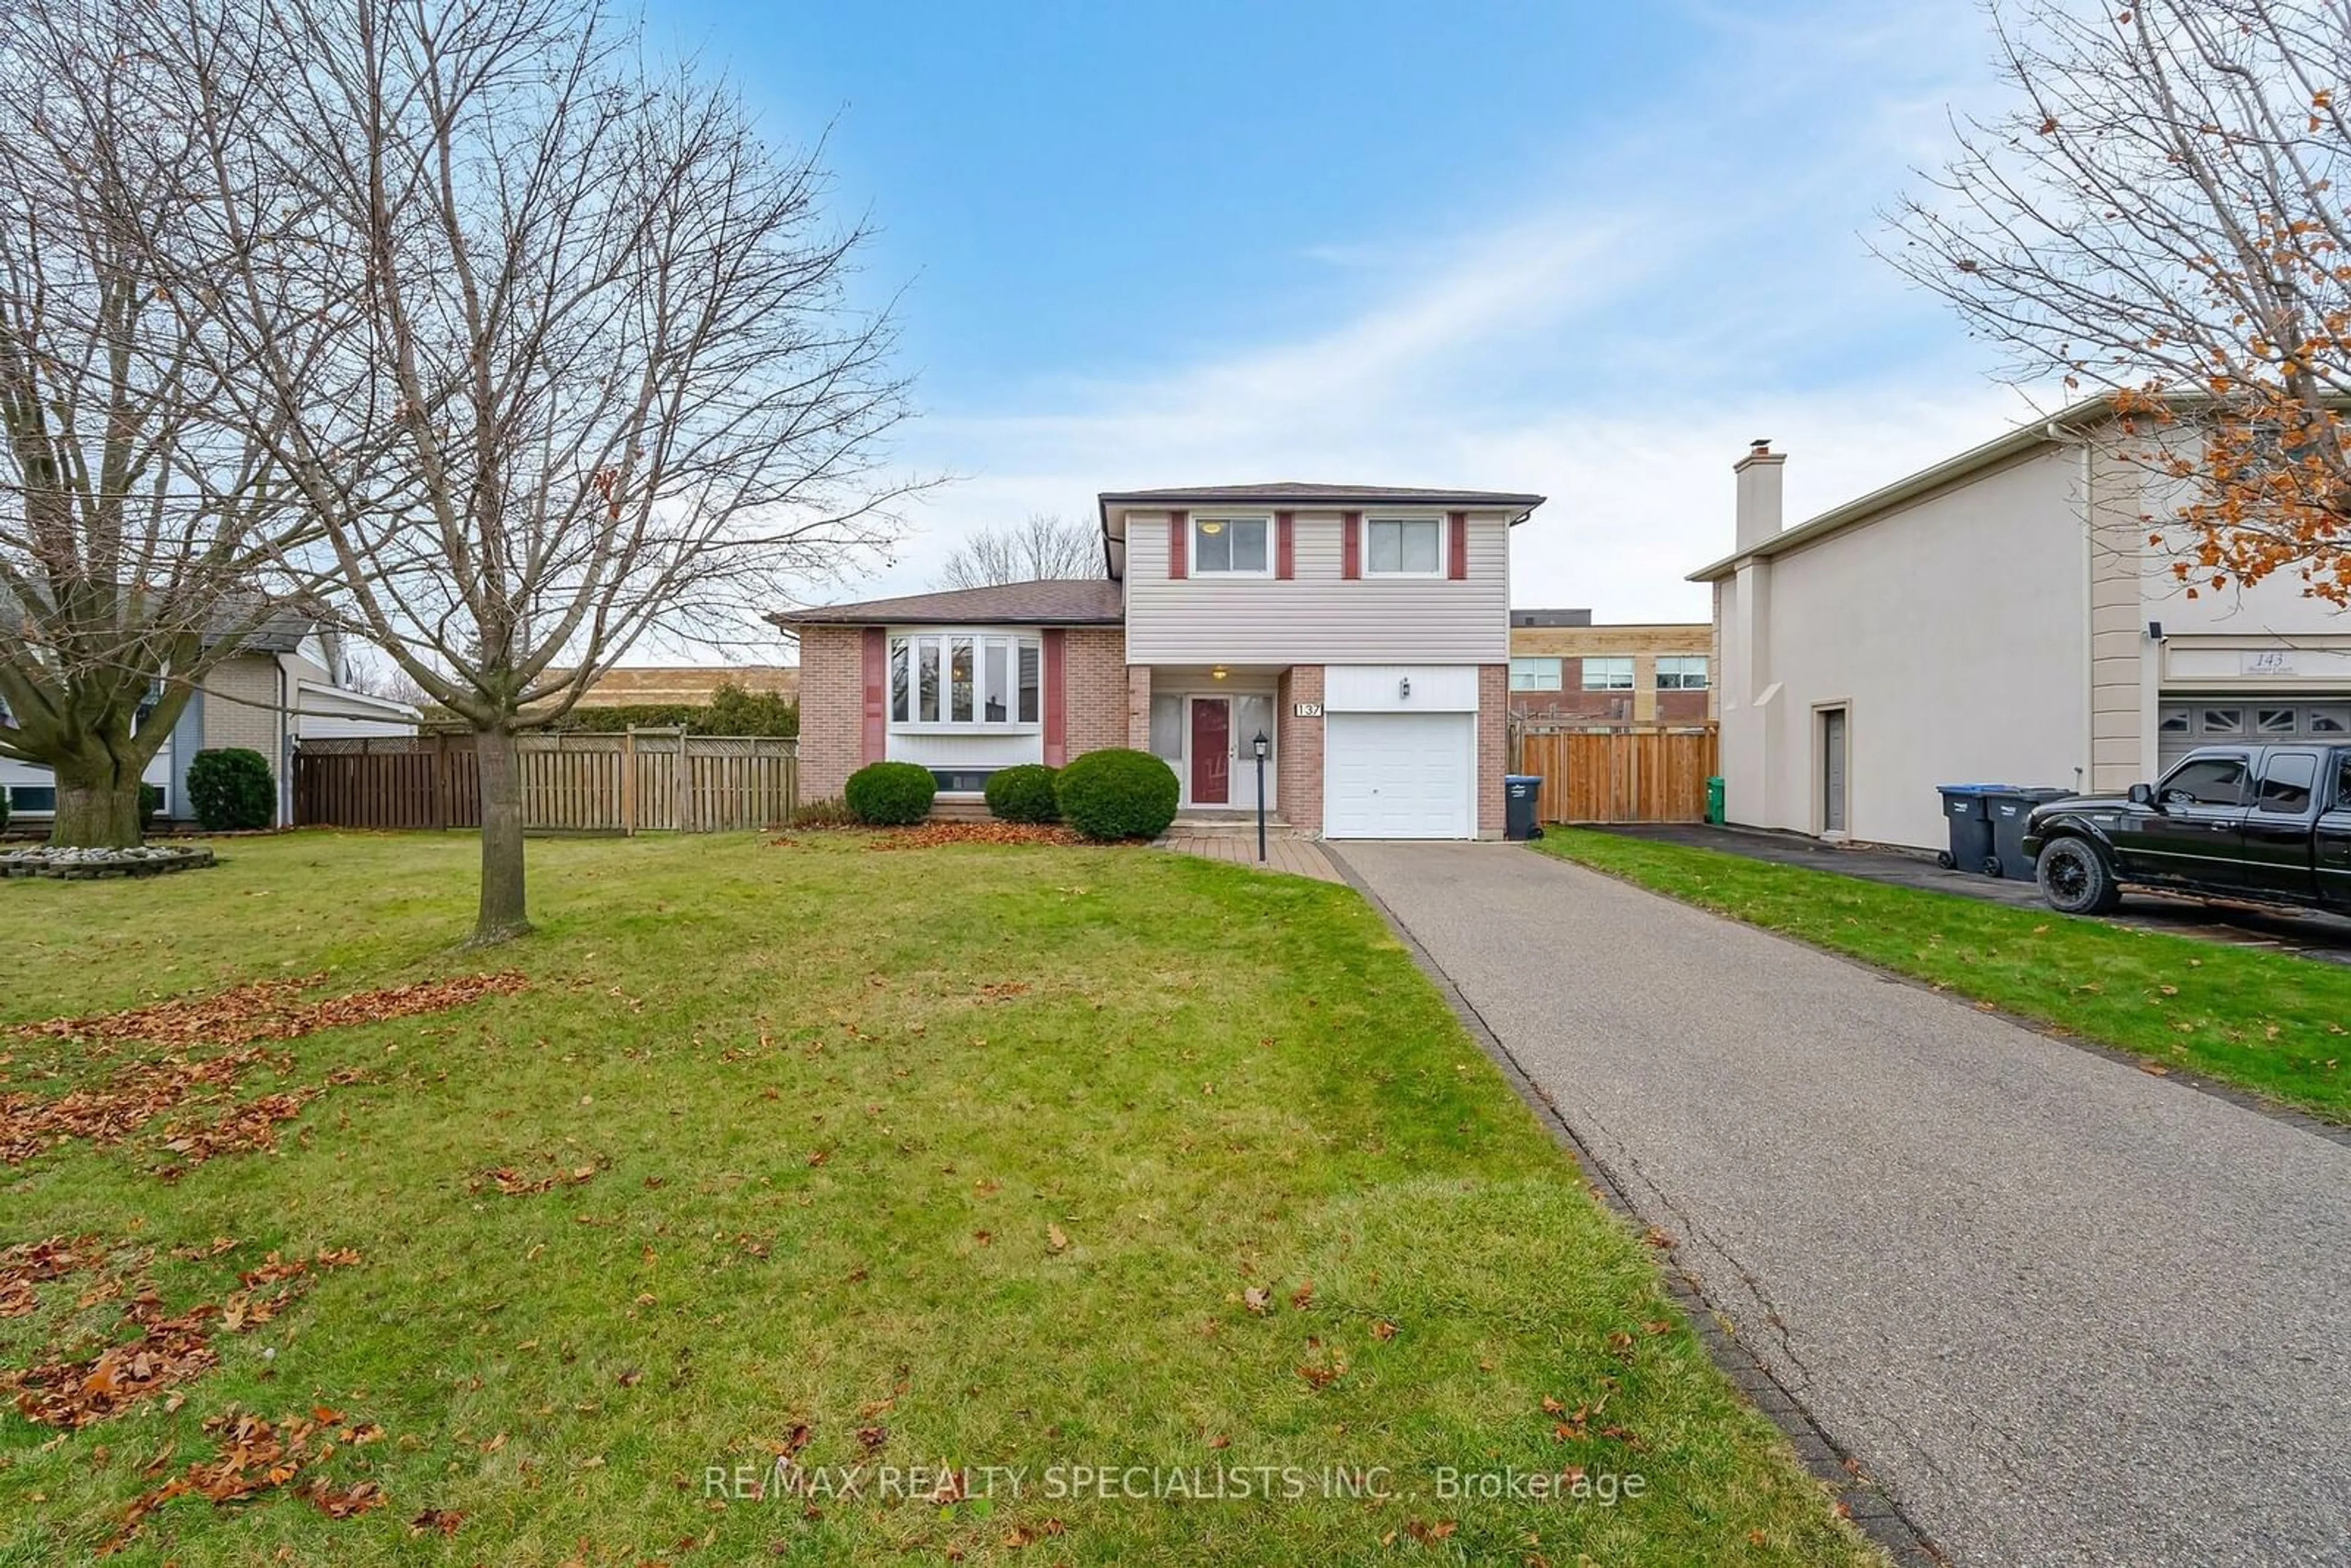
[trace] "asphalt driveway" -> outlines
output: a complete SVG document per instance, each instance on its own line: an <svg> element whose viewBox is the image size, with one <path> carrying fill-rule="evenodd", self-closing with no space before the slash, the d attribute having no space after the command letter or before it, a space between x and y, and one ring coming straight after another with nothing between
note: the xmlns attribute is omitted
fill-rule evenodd
<svg viewBox="0 0 2351 1568"><path fill-rule="evenodd" d="M2038 1035L1944 997L1510 844L1346 844L1339 853L1441 967L1646 1218L1679 1239L1676 1260L1828 1434L1864 1462L1927 1535L1961 1563L2310 1563L2345 1561L2351 1513L2351 1145Z"/></svg>

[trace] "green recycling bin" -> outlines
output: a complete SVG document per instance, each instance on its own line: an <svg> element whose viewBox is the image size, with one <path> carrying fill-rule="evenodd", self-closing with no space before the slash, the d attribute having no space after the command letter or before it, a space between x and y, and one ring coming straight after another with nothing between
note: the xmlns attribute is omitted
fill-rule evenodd
<svg viewBox="0 0 2351 1568"><path fill-rule="evenodd" d="M1726 789L1724 778L1714 775L1707 779L1706 821L1714 825L1723 825L1726 821Z"/></svg>

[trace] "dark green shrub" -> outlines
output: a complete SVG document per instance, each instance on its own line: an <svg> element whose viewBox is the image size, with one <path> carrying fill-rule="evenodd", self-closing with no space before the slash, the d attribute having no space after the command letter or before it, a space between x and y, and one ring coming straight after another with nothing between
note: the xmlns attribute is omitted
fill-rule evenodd
<svg viewBox="0 0 2351 1568"><path fill-rule="evenodd" d="M200 750L191 761L187 777L188 801L200 825L214 831L246 831L271 827L275 817L276 788L264 756L246 747Z"/></svg>
<svg viewBox="0 0 2351 1568"><path fill-rule="evenodd" d="M849 777L842 796L851 811L863 823L883 826L912 825L928 817L935 792L935 783L929 770L912 763L886 761L865 765Z"/></svg>
<svg viewBox="0 0 2351 1568"><path fill-rule="evenodd" d="M9 787L0 783L0 831L5 831L11 814Z"/></svg>
<svg viewBox="0 0 2351 1568"><path fill-rule="evenodd" d="M1037 824L1057 822L1061 817L1055 792L1057 770L1039 763L1005 768L993 772L987 780L984 793L987 805L994 817L1011 822Z"/></svg>
<svg viewBox="0 0 2351 1568"><path fill-rule="evenodd" d="M159 786L142 782L140 790L141 831L151 829L162 812L164 802L164 790Z"/></svg>
<svg viewBox="0 0 2351 1568"><path fill-rule="evenodd" d="M1055 793L1062 820L1087 838L1102 841L1155 837L1165 831L1177 812L1179 782L1167 763L1148 753L1123 748L1109 748L1085 753L1061 769Z"/></svg>

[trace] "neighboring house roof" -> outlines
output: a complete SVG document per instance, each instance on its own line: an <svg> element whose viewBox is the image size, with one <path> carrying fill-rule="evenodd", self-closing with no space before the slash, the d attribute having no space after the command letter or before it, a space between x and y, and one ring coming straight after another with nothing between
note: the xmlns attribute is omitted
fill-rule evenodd
<svg viewBox="0 0 2351 1568"><path fill-rule="evenodd" d="M766 618L781 628L810 624L975 624L1116 625L1123 622L1123 592L1118 583L1103 579L1044 580L777 612Z"/></svg>
<svg viewBox="0 0 2351 1568"><path fill-rule="evenodd" d="M297 684L298 691L326 698L352 706L375 710L391 716L413 721L421 718L421 711L417 706L402 701L328 683L299 680Z"/></svg>
<svg viewBox="0 0 2351 1568"><path fill-rule="evenodd" d="M794 696L799 690L799 672L797 666L759 665L621 667L609 670L590 685L576 706L587 707L651 705L707 706L719 685L728 685L748 693Z"/></svg>
<svg viewBox="0 0 2351 1568"><path fill-rule="evenodd" d="M1750 549L1734 552L1691 573L1686 580L1711 582L1733 576L1740 564L1808 545L1849 528L1864 524L1930 494L1972 479L1985 472L2044 448L2077 440L2080 427L2112 413L2113 395L2103 394L2071 404L2041 423L2024 425L1794 526L1786 528Z"/></svg>

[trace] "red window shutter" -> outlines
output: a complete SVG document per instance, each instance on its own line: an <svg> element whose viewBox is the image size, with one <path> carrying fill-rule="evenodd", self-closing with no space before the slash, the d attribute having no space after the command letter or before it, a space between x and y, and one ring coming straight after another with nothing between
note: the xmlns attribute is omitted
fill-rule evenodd
<svg viewBox="0 0 2351 1568"><path fill-rule="evenodd" d="M884 629L878 627L864 628L862 637L862 760L868 763L884 759L886 754L887 694L887 651Z"/></svg>
<svg viewBox="0 0 2351 1568"><path fill-rule="evenodd" d="M1454 580L1467 579L1468 571L1468 528L1466 512L1455 511L1448 515L1447 577Z"/></svg>
<svg viewBox="0 0 2351 1568"><path fill-rule="evenodd" d="M1059 768L1068 761L1066 737L1065 629L1050 627L1042 632L1042 651L1044 697L1042 749L1045 766Z"/></svg>
<svg viewBox="0 0 2351 1568"><path fill-rule="evenodd" d="M1188 512L1177 511L1170 513L1168 547L1169 576L1171 580L1180 580L1187 577L1187 559L1189 520Z"/></svg>
<svg viewBox="0 0 2351 1568"><path fill-rule="evenodd" d="M1362 512L1350 511L1343 514L1343 578L1350 580L1361 579L1362 574Z"/></svg>
<svg viewBox="0 0 2351 1568"><path fill-rule="evenodd" d="M1280 580L1291 580L1294 576L1294 514L1287 510L1275 513L1275 577Z"/></svg>

